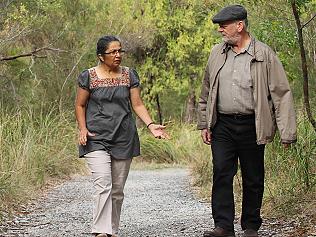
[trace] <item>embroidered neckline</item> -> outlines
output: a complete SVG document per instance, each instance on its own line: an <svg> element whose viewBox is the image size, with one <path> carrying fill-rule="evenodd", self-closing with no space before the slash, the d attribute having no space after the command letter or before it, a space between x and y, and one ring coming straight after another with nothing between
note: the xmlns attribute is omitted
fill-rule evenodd
<svg viewBox="0 0 316 237"><path fill-rule="evenodd" d="M90 89L100 87L106 87L125 86L130 86L129 69L128 67L122 67L121 73L119 76L115 77L99 78L96 72L96 68L94 67L89 69L88 69L90 77Z"/></svg>

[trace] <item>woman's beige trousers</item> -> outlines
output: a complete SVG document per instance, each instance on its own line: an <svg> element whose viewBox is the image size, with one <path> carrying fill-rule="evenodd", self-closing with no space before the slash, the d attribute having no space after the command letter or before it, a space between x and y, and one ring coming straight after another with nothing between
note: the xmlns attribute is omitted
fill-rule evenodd
<svg viewBox="0 0 316 237"><path fill-rule="evenodd" d="M123 189L129 172L131 161L133 159L114 159L106 150L97 150L89 153L85 155L86 161L93 177L93 183L95 191L94 196L93 221L92 228L92 233L104 233L113 234L118 236L118 231L120 219L121 209L124 197Z"/></svg>

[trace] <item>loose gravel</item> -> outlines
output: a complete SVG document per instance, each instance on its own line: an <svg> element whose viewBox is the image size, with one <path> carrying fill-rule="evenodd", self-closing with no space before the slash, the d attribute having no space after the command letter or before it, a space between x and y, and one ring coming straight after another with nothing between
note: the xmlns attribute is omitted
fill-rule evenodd
<svg viewBox="0 0 316 237"><path fill-rule="evenodd" d="M132 170L127 181L125 191L125 197L121 220L120 237L151 237L174 236L184 237L189 236L195 237L202 236L204 231L213 228L213 224L211 216L210 204L203 202L196 198L190 184L190 179L188 170L183 169L167 168L169 169L149 170ZM92 193L93 193L91 176L80 176L72 179L52 189L34 203L27 205L15 218L4 225L0 226L0 237L68 237L72 236L81 237L92 237L90 233L92 216ZM294 236L296 235L287 235L282 231L273 230L269 224L265 223L260 231L260 236L271 236L275 237ZM241 232L240 227L236 220L235 229L239 237Z"/></svg>
<svg viewBox="0 0 316 237"><path fill-rule="evenodd" d="M170 169L150 170L132 170L129 175L125 189L125 198L122 212L120 233L120 237L126 237L135 236L139 237L170 236L202 236L203 231L213 226L209 205L196 199L190 187L190 183L188 171L184 169ZM10 223L10 227L0 236L51 237L70 236L91 237L90 231L91 227L92 209L92 193L93 193L91 176L77 177L58 186L53 189L35 203L30 205Z"/></svg>

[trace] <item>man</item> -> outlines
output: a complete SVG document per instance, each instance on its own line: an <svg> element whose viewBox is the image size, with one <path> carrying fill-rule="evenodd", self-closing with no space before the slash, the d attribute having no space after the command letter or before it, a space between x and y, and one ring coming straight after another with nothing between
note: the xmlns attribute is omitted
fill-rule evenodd
<svg viewBox="0 0 316 237"><path fill-rule="evenodd" d="M235 214L233 191L233 179L236 174L239 160L242 176L243 198L242 202L241 225L244 237L258 237L258 230L262 223L260 212L264 188L264 152L265 144L272 141L277 127L283 144L285 148L296 141L296 122L292 94L283 68L279 60L272 50L266 45L253 38L247 31L247 11L242 5L231 5L224 8L212 18L213 23L219 24L218 30L223 38L223 42L217 45L212 50L206 68L199 101L198 124L204 143L211 145L213 161L212 211L215 227L212 231L206 231L203 237L228 237L235 236L233 223Z"/></svg>

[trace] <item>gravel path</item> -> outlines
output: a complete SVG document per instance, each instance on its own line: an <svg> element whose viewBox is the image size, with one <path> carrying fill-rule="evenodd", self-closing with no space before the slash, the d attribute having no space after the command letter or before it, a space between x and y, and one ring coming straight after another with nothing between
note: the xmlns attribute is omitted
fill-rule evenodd
<svg viewBox="0 0 316 237"><path fill-rule="evenodd" d="M135 236L139 237L170 236L202 236L203 231L210 228L213 224L212 223L209 204L198 201L194 196L190 187L188 171L183 169L175 169L150 170L132 170L127 181L125 191L125 197L121 221L121 228L120 237L126 237ZM21 236L30 237L45 236L49 237L72 236L90 236L91 221L92 215L92 202L91 198L93 190L90 176L84 176L82 177L77 177L65 183L54 188L43 197L38 200L37 203L29 206L13 220L9 228L1 236Z"/></svg>
<svg viewBox="0 0 316 237"><path fill-rule="evenodd" d="M199 201L194 195L190 186L189 174L187 170L183 169L179 169L169 168L170 169L148 170L132 170L127 181L125 192L125 199L122 212L120 236L125 237L138 236L136 237L189 236L194 237L203 236L203 231L214 227L211 218L210 204ZM17 236L34 237L68 237L72 236L81 237L91 237L90 233L92 213L92 185L90 176L81 176L72 179L52 189L35 203L28 205L11 221L0 227L0 237L13 237ZM285 237L286 236L315 236L313 235L288 235L283 231L285 227L290 228L291 232L296 229L294 224L275 227L279 224L276 220L272 224L266 221L260 231L261 236ZM240 234L240 226L236 223L235 228L238 237Z"/></svg>

